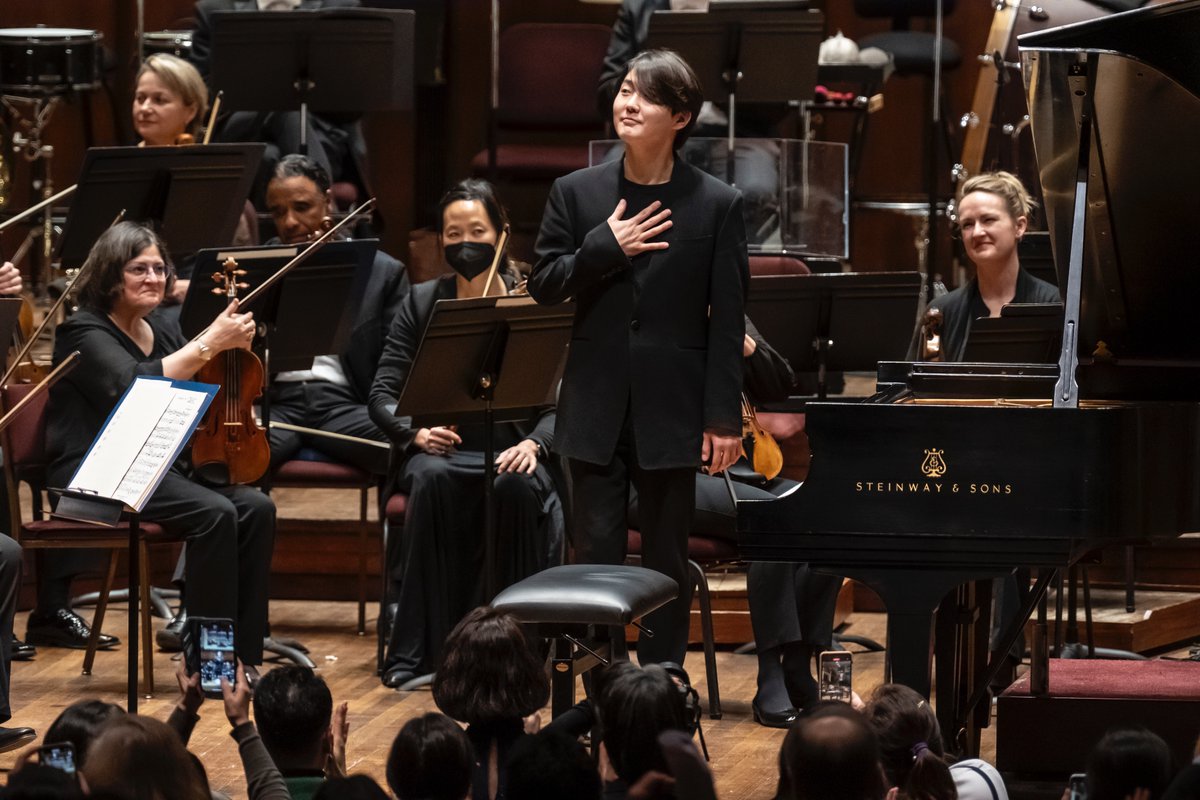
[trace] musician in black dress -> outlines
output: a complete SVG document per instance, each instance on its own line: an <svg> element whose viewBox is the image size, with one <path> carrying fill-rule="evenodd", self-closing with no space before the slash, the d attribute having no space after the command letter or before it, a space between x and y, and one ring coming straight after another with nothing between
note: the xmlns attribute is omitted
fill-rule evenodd
<svg viewBox="0 0 1200 800"><path fill-rule="evenodd" d="M398 487L409 496L403 532L390 541L387 562L397 609L386 656L383 683L396 687L435 669L445 638L465 613L491 599L483 595L483 428L480 424L414 427L409 420L394 413L435 302L483 296L500 234L508 220L489 183L466 179L443 197L438 214L441 249L455 273L414 286L406 297L388 335L369 398L371 418L385 432L401 459ZM498 589L560 561L564 535L563 512L547 462L553 442L555 412L547 407L523 423L499 423L494 426L497 475L495 483ZM518 278L502 251L499 270L487 295L506 294Z"/></svg>
<svg viewBox="0 0 1200 800"><path fill-rule="evenodd" d="M1035 202L1017 177L1007 172L998 171L970 177L961 187L958 208L958 225L964 249L976 268L976 276L954 291L933 300L929 308L941 310L940 360L959 361L963 357L974 320L983 317L998 317L1004 305L1011 303L1057 303L1062 301L1056 287L1031 275L1020 267L1018 245L1025 234ZM1003 627L1019 613L1020 599L1029 585L1029 571L1021 568L1014 575L996 580L995 612L993 616L992 647L996 648ZM1013 679L1013 672L1024 651L1024 639L1019 639L1008 656L1005 669L994 688L1004 688ZM923 326L917 326L909 353L909 359L923 358Z"/></svg>
<svg viewBox="0 0 1200 800"><path fill-rule="evenodd" d="M966 253L976 268L976 276L961 287L932 301L929 308L940 310L942 315L941 361L961 361L970 333L972 320L983 317L998 317L1004 305L1011 303L1061 303L1058 288L1021 270L1017 247L1024 235L1033 209L1033 200L1018 178L1007 172L1000 171L972 176L962 186L958 208L958 226ZM921 332L918 327L909 354L910 359L921 358Z"/></svg>
<svg viewBox="0 0 1200 800"><path fill-rule="evenodd" d="M95 243L83 268L87 273L77 291L81 308L57 329L54 353L55 364L77 349L82 363L50 390L47 420L48 483L52 486L67 486L94 439L123 393L138 375L190 379L212 356L235 347L249 348L256 327L250 313L240 313L232 302L198 339L189 342L182 334L177 321L157 309L174 278L164 244L149 227L124 221L108 229ZM248 486L210 487L193 478L185 455L168 472L142 511L142 518L187 537L186 608L190 616L226 617L235 620L237 654L249 668L261 664L268 603L268 585L276 508L268 496ZM68 609L70 579L81 565L75 552L54 552L39 571L38 603L29 620L27 637L33 642L78 647L86 645L86 625Z"/></svg>

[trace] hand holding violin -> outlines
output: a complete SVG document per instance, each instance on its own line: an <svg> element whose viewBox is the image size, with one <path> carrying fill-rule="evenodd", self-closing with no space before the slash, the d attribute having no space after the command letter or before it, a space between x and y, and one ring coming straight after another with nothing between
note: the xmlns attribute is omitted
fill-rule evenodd
<svg viewBox="0 0 1200 800"><path fill-rule="evenodd" d="M0 269L0 295L7 296L14 296L21 293L23 286L21 272L10 262L4 262Z"/></svg>
<svg viewBox="0 0 1200 800"><path fill-rule="evenodd" d="M204 343L216 353L237 348L249 349L256 330L252 312L238 313L238 302L234 299L214 321L203 336Z"/></svg>

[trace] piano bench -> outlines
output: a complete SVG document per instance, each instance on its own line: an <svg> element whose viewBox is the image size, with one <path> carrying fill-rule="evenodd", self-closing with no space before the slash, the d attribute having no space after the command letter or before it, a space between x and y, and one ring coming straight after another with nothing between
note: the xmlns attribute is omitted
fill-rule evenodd
<svg viewBox="0 0 1200 800"><path fill-rule="evenodd" d="M607 664L612 656L611 631L618 630L623 638L625 627L677 597L678 587L675 581L653 570L627 565L563 565L549 568L522 580L501 591L492 602L493 607L512 613L520 621L534 626L538 634L554 640L552 667L552 715L557 716L574 705L576 677L601 664Z"/></svg>
<svg viewBox="0 0 1200 800"><path fill-rule="evenodd" d="M1088 752L1110 728L1142 726L1166 740L1176 764L1190 764L1200 729L1200 661L1054 659L1049 660L1049 696L1031 696L1028 674L1019 679L1001 694L997 702L996 765L1004 774L1031 780L1054 779L1060 789L1067 774L1083 771Z"/></svg>

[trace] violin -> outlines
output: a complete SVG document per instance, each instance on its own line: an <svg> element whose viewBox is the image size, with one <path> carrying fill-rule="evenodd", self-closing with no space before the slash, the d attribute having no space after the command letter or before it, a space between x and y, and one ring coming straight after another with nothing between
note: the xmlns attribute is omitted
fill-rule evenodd
<svg viewBox="0 0 1200 800"><path fill-rule="evenodd" d="M783 457L780 447L771 434L762 427L747 396L743 392L742 397L743 431L743 441L751 439L751 453L747 454L743 443L743 455L750 458L754 471L762 475L769 481L777 477L783 468Z"/></svg>
<svg viewBox="0 0 1200 800"><path fill-rule="evenodd" d="M200 369L196 380L206 383L218 384L220 388L192 439L192 461L197 474L209 483L223 485L252 483L262 477L270 464L270 449L265 430L259 426L253 408L254 401L262 394L264 375L263 363L251 351L234 348L219 353ZM228 301L237 300L239 289L248 288L248 284L239 280L246 273L232 257L223 263L223 271L213 273L212 278L217 285L213 290L214 294L224 295Z"/></svg>
<svg viewBox="0 0 1200 800"><path fill-rule="evenodd" d="M926 311L921 324L921 345L920 360L927 362L940 362L944 360L942 349L942 340L944 320L942 310L935 308L931 308Z"/></svg>

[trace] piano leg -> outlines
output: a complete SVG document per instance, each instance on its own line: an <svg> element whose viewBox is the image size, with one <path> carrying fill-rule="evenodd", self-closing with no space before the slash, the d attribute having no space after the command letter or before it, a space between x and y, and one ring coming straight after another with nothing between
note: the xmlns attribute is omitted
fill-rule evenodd
<svg viewBox="0 0 1200 800"><path fill-rule="evenodd" d="M962 759L978 755L981 730L990 721L986 706L977 707L974 714L966 714L966 704L987 667L990 632L992 580L966 582L944 599L937 613L935 644L936 681L936 711L947 747Z"/></svg>

